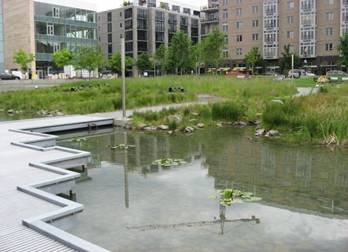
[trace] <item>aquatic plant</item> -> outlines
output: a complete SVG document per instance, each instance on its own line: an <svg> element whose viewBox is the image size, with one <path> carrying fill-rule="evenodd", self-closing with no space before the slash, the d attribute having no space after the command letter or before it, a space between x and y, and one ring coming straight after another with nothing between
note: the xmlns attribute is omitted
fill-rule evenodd
<svg viewBox="0 0 348 252"><path fill-rule="evenodd" d="M186 161L182 159L178 159L164 158L165 159L160 159L156 160L151 164L156 165L158 165L166 167L178 166L186 163Z"/></svg>
<svg viewBox="0 0 348 252"><path fill-rule="evenodd" d="M219 191L220 197L220 204L224 206L231 206L232 203L245 202L252 202L259 201L262 199L259 197L257 197L252 194L254 193L249 192L245 192L235 189L226 189Z"/></svg>
<svg viewBox="0 0 348 252"><path fill-rule="evenodd" d="M119 144L118 145L112 146L111 149L127 150L130 149L136 148L136 147L135 145Z"/></svg>

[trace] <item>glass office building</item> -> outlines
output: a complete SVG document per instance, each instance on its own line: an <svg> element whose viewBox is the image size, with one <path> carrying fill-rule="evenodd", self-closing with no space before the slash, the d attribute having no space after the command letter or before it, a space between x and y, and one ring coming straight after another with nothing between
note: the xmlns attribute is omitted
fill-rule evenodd
<svg viewBox="0 0 348 252"><path fill-rule="evenodd" d="M53 53L63 48L67 48L74 52L80 47L85 46L97 46L97 36L96 11L55 5L47 3L39 2L34 2L35 39L36 49L36 65L37 71L40 77L44 77L48 74L56 72L52 59Z"/></svg>

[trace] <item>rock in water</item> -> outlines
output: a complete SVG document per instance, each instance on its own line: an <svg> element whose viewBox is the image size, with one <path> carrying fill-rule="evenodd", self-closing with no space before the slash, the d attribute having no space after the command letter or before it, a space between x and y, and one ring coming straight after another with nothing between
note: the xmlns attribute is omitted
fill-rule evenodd
<svg viewBox="0 0 348 252"><path fill-rule="evenodd" d="M265 135L266 131L265 129L259 129L257 130L256 131L255 136L259 137Z"/></svg>
<svg viewBox="0 0 348 252"><path fill-rule="evenodd" d="M199 128L204 128L205 126L205 124L203 123L198 123L196 126Z"/></svg>
<svg viewBox="0 0 348 252"><path fill-rule="evenodd" d="M169 128L169 126L167 125L159 125L157 128L160 130L168 130Z"/></svg>

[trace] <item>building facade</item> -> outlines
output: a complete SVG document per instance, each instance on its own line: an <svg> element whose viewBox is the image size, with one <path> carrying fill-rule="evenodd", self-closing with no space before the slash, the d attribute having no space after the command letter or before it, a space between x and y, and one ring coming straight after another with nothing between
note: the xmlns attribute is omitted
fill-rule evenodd
<svg viewBox="0 0 348 252"><path fill-rule="evenodd" d="M201 34L202 38L203 38L208 34L215 30L215 29L219 29L219 18L220 20L219 13L219 0L208 0L208 6L201 8Z"/></svg>
<svg viewBox="0 0 348 252"><path fill-rule="evenodd" d="M228 53L224 54L227 61L232 65L242 65L245 57L252 47L258 47L261 55L268 62L270 66L276 65L284 50L284 46L289 46L291 52L297 54L301 58L303 63L309 67L316 68L319 66L334 67L339 56L337 48L341 36L348 31L348 1L344 0L219 0L219 21L220 30L226 33L228 42Z"/></svg>
<svg viewBox="0 0 348 252"><path fill-rule="evenodd" d="M98 13L97 24L98 22L98 31L99 41L104 55L106 59L110 58L113 54L120 51L121 48L120 39L122 35L125 39L125 47L126 55L132 57L135 61L141 53L146 53L153 55L158 47L162 44L168 46L174 34L180 30L186 32L191 39L193 43L197 43L200 39L200 24L199 11L173 4L173 5L161 2L158 7L156 1L143 2L143 4L138 4L134 3L130 5L119 8ZM136 66L133 69L133 75L137 75Z"/></svg>
<svg viewBox="0 0 348 252"><path fill-rule="evenodd" d="M10 69L19 68L13 61L13 56L17 50L22 49L35 55L35 62L32 63L31 70L37 73L40 77L44 77L53 72L54 72L54 65L52 61L52 57L53 53L63 48L67 48L73 51L77 50L80 46L97 46L97 39L96 8L83 2L62 0L3 0L3 20L5 39L4 47L5 53L5 68Z"/></svg>
<svg viewBox="0 0 348 252"><path fill-rule="evenodd" d="M3 7L2 0L0 0L0 73L4 72L4 38L3 21Z"/></svg>

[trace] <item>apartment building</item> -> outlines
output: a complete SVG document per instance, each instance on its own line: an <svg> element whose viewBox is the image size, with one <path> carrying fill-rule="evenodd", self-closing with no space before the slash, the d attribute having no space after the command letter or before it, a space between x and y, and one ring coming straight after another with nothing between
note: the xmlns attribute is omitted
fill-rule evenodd
<svg viewBox="0 0 348 252"><path fill-rule="evenodd" d="M52 54L57 51L63 48L67 48L74 52L80 47L89 45L96 46L98 42L97 37L96 8L93 4L89 4L84 2L64 0L2 0L3 14L4 42L4 65L5 69L13 69L18 67L13 61L14 54L18 49L22 49L35 55L35 62L32 63L31 70L36 73L41 77L45 77L53 71L54 67L52 60ZM1 36L0 38L0 62L1 60Z"/></svg>
<svg viewBox="0 0 348 252"><path fill-rule="evenodd" d="M2 0L0 0L0 72L1 74L4 70L4 40L3 23L3 9Z"/></svg>
<svg viewBox="0 0 348 252"><path fill-rule="evenodd" d="M99 41L104 55L106 59L116 52L120 52L121 47L120 42L121 35L125 38L125 47L126 55L131 57L136 60L139 54L144 53L154 54L157 48L162 44L168 45L176 32L180 30L186 32L191 39L193 43L197 43L200 39L200 12L187 7L183 7L178 5L161 2L158 5L156 1L139 1L120 8L110 10L98 13L97 21ZM133 75L138 75L137 70L135 66L133 69Z"/></svg>
<svg viewBox="0 0 348 252"><path fill-rule="evenodd" d="M290 51L300 56L303 63L309 67L317 68L319 66L325 66L329 67L335 65L339 56L337 49L340 36L348 31L348 0L219 0L220 30L226 33L228 42L227 51L224 55L231 65L238 65L243 64L243 59L252 47L258 47L263 58L271 65L276 65L283 52L284 46L290 46Z"/></svg>
<svg viewBox="0 0 348 252"><path fill-rule="evenodd" d="M201 35L203 39L207 34L208 34L215 30L215 29L219 29L219 18L220 20L219 13L219 0L208 0L208 5L201 8Z"/></svg>

